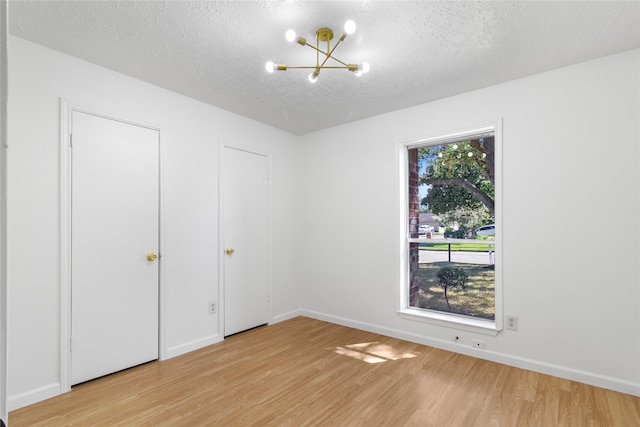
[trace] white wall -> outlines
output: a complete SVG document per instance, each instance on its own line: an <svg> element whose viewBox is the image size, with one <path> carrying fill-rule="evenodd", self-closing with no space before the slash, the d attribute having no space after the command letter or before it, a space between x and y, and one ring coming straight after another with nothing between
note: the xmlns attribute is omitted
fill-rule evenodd
<svg viewBox="0 0 640 427"><path fill-rule="evenodd" d="M0 5L0 425L6 424L7 416L7 381L6 358L7 354L6 347L7 325L7 288L6 284L7 272L6 264L7 258L7 230L6 193L7 187L6 183L7 173L7 100L8 78L7 52L8 44L8 2L1 0Z"/></svg>
<svg viewBox="0 0 640 427"><path fill-rule="evenodd" d="M160 126L164 153L164 258L165 318L164 353L169 357L221 339L218 318L207 314L207 302L218 295L218 155L221 142L272 156L273 316L275 322L300 313L640 395L639 195L639 50L632 51L307 135L300 138L17 38L10 38L9 140L12 148L9 169L9 407L15 408L59 393L59 204L58 168L59 98L108 113ZM397 142L414 136L431 135L504 117L504 312L519 316L519 332L506 331L495 338L485 337L488 349L482 353L469 347L472 334L402 319L396 313L399 283L398 234L399 228ZM604 220L615 225L615 232L599 229ZM597 238L608 238L605 250L598 250ZM463 344L452 344L453 333L461 336Z"/></svg>
<svg viewBox="0 0 640 427"><path fill-rule="evenodd" d="M9 140L11 144L9 175L9 370L10 410L56 394L60 392L59 271L59 99L63 98L76 105L95 109L108 114L154 125L160 127L163 155L164 213L162 275L164 291L164 355L171 357L222 339L219 318L208 314L208 303L219 295L218 188L219 146L223 143L268 154L272 163L272 183L273 315L275 320L286 318L299 308L298 257L297 211L299 146L294 136L267 126L17 38L10 37Z"/></svg>
<svg viewBox="0 0 640 427"><path fill-rule="evenodd" d="M640 52L635 50L322 131L302 137L304 240L302 307L311 316L403 338L640 395L640 377L639 182ZM494 338L485 336L487 351L470 348L471 333L403 319L397 315L400 268L399 257L399 209L398 142L412 137L427 136L494 122L503 117L503 183L504 313L519 316L519 331L504 331ZM462 344L453 344L452 336L461 335Z"/></svg>

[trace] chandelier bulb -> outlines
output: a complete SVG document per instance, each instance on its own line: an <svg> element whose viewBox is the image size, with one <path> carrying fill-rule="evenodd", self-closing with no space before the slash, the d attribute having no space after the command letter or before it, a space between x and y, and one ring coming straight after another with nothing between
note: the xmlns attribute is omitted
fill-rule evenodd
<svg viewBox="0 0 640 427"><path fill-rule="evenodd" d="M285 36L287 41L290 42L294 42L296 39L296 32L292 29L290 29L286 31Z"/></svg>
<svg viewBox="0 0 640 427"><path fill-rule="evenodd" d="M370 70L370 66L368 62L362 62L364 63L358 65L357 68L358 69L354 72L356 76L360 77L361 76L366 73Z"/></svg>
<svg viewBox="0 0 640 427"><path fill-rule="evenodd" d="M344 26L344 32L348 35L350 35L354 33L356 29L356 25L354 21L352 20L347 20Z"/></svg>
<svg viewBox="0 0 640 427"><path fill-rule="evenodd" d="M309 82L314 83L316 83L318 78L319 72L320 71L316 70L315 71L309 74L308 78Z"/></svg>
<svg viewBox="0 0 640 427"><path fill-rule="evenodd" d="M273 73L275 68L275 64L271 61L268 61L265 66L266 71L270 73Z"/></svg>

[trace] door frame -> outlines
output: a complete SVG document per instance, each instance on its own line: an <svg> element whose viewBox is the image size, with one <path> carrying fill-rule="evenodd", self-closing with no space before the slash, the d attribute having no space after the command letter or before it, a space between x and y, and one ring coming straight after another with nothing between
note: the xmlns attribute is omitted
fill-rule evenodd
<svg viewBox="0 0 640 427"><path fill-rule="evenodd" d="M158 186L159 193L158 220L158 327L158 356L160 361L166 358L165 343L164 271L162 259L163 247L163 149L161 128L141 121L124 118L89 107L85 107L60 97L59 171L59 203L60 217L59 229L60 233L59 262L60 267L59 271L60 295L59 305L60 321L59 325L60 351L60 393L71 391L71 330L72 326L71 315L72 304L71 297L71 242L72 220L71 216L72 176L71 150L72 112L78 112L88 114L103 118L158 131L159 139L159 163Z"/></svg>
<svg viewBox="0 0 640 427"><path fill-rule="evenodd" d="M268 228L267 232L268 246L268 280L267 284L269 297L268 301L269 309L268 324L271 324L273 320L273 300L272 271L273 267L272 246L272 159L270 154L256 151L225 143L221 141L219 145L218 190L218 212L219 220L218 224L219 246L219 256L218 260L219 270L218 314L219 318L219 334L224 340L225 326L225 266L225 224L224 211L225 207L224 198L225 195L224 158L225 149L232 149L243 152L264 157L266 158L268 175L267 194L268 201L267 204L267 220Z"/></svg>

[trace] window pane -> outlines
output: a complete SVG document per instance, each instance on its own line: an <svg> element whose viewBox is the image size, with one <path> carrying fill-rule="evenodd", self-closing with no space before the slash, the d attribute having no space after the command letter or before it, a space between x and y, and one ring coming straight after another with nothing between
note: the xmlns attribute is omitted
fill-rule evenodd
<svg viewBox="0 0 640 427"><path fill-rule="evenodd" d="M410 243L411 253L417 252L417 263L413 264L410 270L410 280L416 290L415 295L410 302L410 307L433 310L449 313L486 319L495 320L495 271L494 267L495 251L494 243L447 243L443 240L442 242L424 243Z"/></svg>
<svg viewBox="0 0 640 427"><path fill-rule="evenodd" d="M407 232L409 255L408 307L431 310L482 319L495 320L495 169L494 134L489 131L459 140L448 139L446 143L413 147L407 149L408 228ZM448 239L464 240L454 242Z"/></svg>

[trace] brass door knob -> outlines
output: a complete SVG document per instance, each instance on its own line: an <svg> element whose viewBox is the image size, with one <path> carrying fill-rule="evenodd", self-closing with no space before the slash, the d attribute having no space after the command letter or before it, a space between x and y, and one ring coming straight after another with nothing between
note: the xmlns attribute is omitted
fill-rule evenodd
<svg viewBox="0 0 640 427"><path fill-rule="evenodd" d="M231 255L236 251L232 248L227 248L225 251L227 255Z"/></svg>
<svg viewBox="0 0 640 427"><path fill-rule="evenodd" d="M155 261L153 260L157 259L157 255L154 253L150 253L148 254L147 255L147 260L150 261Z"/></svg>

